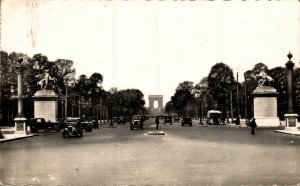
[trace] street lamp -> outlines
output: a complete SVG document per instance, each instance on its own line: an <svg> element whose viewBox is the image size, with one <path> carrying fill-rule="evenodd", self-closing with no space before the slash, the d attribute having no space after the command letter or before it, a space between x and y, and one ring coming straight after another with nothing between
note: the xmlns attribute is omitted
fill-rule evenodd
<svg viewBox="0 0 300 186"><path fill-rule="evenodd" d="M16 61L18 62L15 67L16 67L17 72L18 76L18 93L16 97L18 100L18 113L15 119L14 118L15 124L15 135L23 135L21 136L27 135L27 129L26 122L27 120L24 115L23 100L25 97L23 94L23 73L25 69L23 65L22 66L23 58L20 58Z"/></svg>
<svg viewBox="0 0 300 186"><path fill-rule="evenodd" d="M114 127L113 123L113 119L112 121L113 117L113 112L112 108L113 102L112 101L112 97L109 98L110 112L110 122L109 127Z"/></svg>
<svg viewBox="0 0 300 186"><path fill-rule="evenodd" d="M66 79L65 82L65 90L66 88L65 92L66 90L65 94L66 92L65 99L65 118L67 118L67 111L68 97L68 89L67 91L68 87L68 83Z"/></svg>
<svg viewBox="0 0 300 186"><path fill-rule="evenodd" d="M287 73L288 89L288 110L286 114L285 115L286 126L285 130L296 130L297 128L297 121L298 113L297 115L294 111L294 104L293 85L293 70L294 64L291 60L291 59L293 56L290 52L289 53L287 56L289 59L289 61L285 64L287 68L288 74Z"/></svg>
<svg viewBox="0 0 300 186"><path fill-rule="evenodd" d="M61 118L65 117L64 116L64 99L62 98L60 99L61 103Z"/></svg>

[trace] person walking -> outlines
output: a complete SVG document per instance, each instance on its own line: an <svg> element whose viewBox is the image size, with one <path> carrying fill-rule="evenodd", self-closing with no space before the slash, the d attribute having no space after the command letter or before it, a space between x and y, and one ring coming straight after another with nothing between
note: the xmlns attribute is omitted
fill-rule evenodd
<svg viewBox="0 0 300 186"><path fill-rule="evenodd" d="M159 124L159 118L157 116L155 119L156 126L156 130L158 130Z"/></svg>
<svg viewBox="0 0 300 186"><path fill-rule="evenodd" d="M255 133L255 129L257 126L256 121L255 123L255 118L253 118L249 125L250 126L252 130L251 129L251 134L254 135Z"/></svg>

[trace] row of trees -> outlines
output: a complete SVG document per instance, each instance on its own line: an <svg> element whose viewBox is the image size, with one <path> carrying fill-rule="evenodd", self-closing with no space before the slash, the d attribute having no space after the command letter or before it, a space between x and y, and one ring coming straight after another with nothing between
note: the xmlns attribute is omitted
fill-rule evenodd
<svg viewBox="0 0 300 186"><path fill-rule="evenodd" d="M168 114L176 113L179 115L190 115L196 117L205 117L208 110L214 109L222 111L224 118L236 118L238 114L242 117L246 117L248 118L253 117L253 104L252 93L260 83L264 82L264 85L268 85L274 87L278 92L278 116L283 120L287 107L287 69L284 67L277 67L270 69L263 63L259 63L254 66L253 69L249 70L244 73L244 81L241 83L236 79L231 68L227 65L223 63L216 63L211 69L207 77L202 78L200 82L195 85L189 81L185 81L179 84L175 92L170 101L166 103L165 109ZM294 70L295 101L295 110L300 113L300 71L298 68ZM238 73L236 77L238 78Z"/></svg>
<svg viewBox="0 0 300 186"><path fill-rule="evenodd" d="M46 69L49 72L50 76L55 79L47 88L55 91L59 97L58 106L58 118L67 116L78 117L86 116L87 117L95 116L99 119L107 119L113 115L119 115L145 113L146 109L144 107L145 102L143 93L139 90L135 89L119 90L113 88L107 91L102 88L103 77L100 73L96 72L89 77L84 74L75 79L76 71L73 67L73 61L65 59L58 59L54 61L50 61L45 55L39 54L35 54L32 58L24 54L14 52L9 54L1 50L0 87L0 115L2 125L13 124L13 120L17 113L17 101L13 99L13 95L16 94L17 84L17 73L15 67L17 61L21 56L24 60L23 65L25 68L24 72L25 90L27 97L24 101L25 106L24 113L26 117L30 118L34 117L34 103L33 96L40 88L38 84Z"/></svg>

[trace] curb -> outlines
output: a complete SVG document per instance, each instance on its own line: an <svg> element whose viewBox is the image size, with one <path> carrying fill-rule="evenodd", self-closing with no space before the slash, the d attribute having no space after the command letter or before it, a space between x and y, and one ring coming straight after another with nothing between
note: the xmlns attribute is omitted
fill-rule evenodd
<svg viewBox="0 0 300 186"><path fill-rule="evenodd" d="M18 140L32 137L37 136L39 136L39 134L28 134L30 135L19 137L7 139L0 139L0 143L5 143L6 142Z"/></svg>
<svg viewBox="0 0 300 186"><path fill-rule="evenodd" d="M276 133L287 134L295 136L300 136L300 133L293 133L290 131L276 130L272 131Z"/></svg>

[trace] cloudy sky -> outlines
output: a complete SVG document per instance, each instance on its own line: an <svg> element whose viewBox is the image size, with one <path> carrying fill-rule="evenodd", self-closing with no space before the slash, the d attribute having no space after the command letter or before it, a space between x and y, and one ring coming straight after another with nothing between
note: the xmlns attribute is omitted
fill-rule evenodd
<svg viewBox="0 0 300 186"><path fill-rule="evenodd" d="M73 60L78 76L82 74L89 76L94 72L100 72L104 77L103 87L107 90L111 87L118 87L118 89L135 88L139 89L144 93L146 102L148 106L148 95L159 94L164 96L164 104L169 101L179 83L186 80L198 83L203 77L207 76L212 66L218 62L226 63L241 77L246 70L252 69L255 64L263 62L270 68L285 65L289 50L293 55L293 61L298 67L300 59L300 2L295 0L279 1L213 1L136 1L132 0L124 1L79 0L75 1L67 0L45 0L41 1L31 0L1 0L1 50L8 52L22 52L32 56L37 53L45 54L51 61L60 58Z"/></svg>

